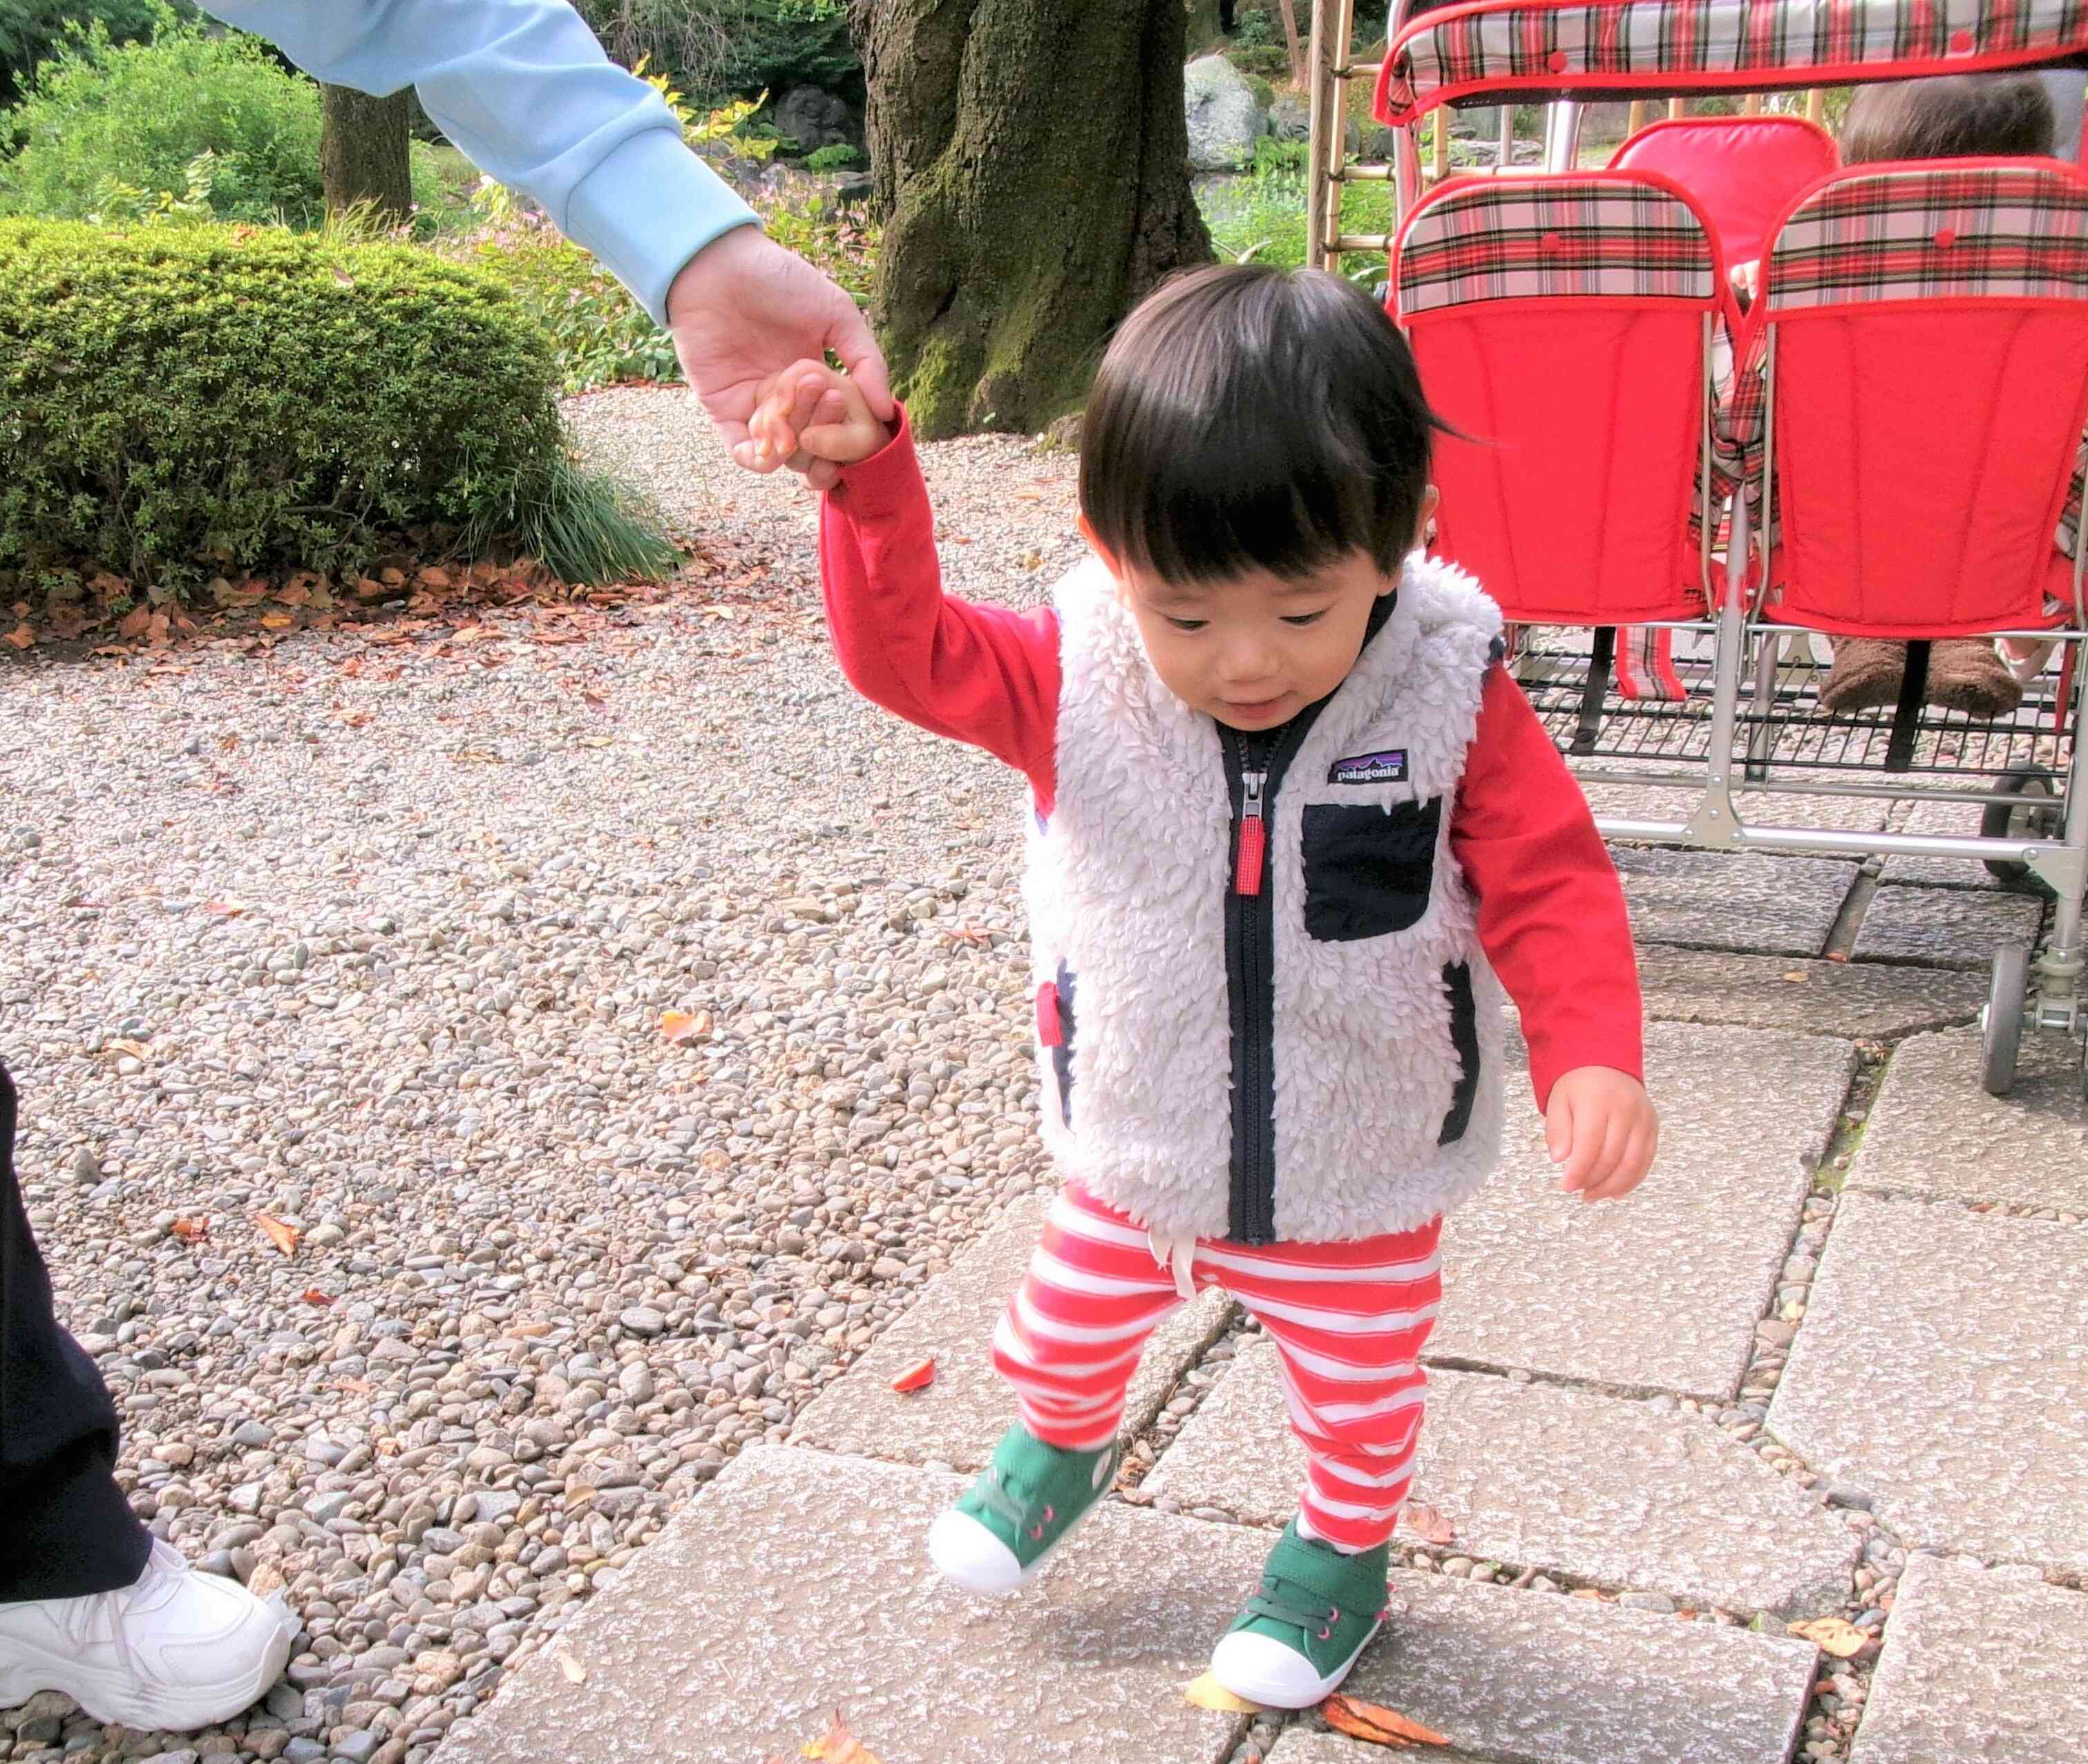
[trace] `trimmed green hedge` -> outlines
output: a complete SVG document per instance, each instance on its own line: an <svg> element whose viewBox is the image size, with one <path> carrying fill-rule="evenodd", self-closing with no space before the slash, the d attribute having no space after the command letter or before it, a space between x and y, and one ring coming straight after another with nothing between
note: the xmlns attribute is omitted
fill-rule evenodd
<svg viewBox="0 0 2088 1764"><path fill-rule="evenodd" d="M30 587L88 560L136 582L179 589L221 573L285 567L330 572L364 567L408 528L434 523L485 531L490 510L512 508L519 486L550 482L567 465L555 396L558 374L546 337L516 299L489 275L404 246L336 244L266 229L149 226L118 234L70 223L0 221L0 567Z"/></svg>

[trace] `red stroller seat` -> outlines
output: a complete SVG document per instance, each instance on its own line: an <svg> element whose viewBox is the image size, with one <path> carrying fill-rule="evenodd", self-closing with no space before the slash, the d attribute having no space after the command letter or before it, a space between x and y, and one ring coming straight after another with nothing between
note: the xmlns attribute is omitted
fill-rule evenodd
<svg viewBox="0 0 2088 1764"><path fill-rule="evenodd" d="M1639 130L1620 145L1609 162L1612 169L1649 171L1663 176L1688 192L1708 218L1728 267L1760 258L1771 229L1802 191L1839 168L1838 149L1825 130L1799 117L1779 115L1663 118Z"/></svg>
<svg viewBox="0 0 2088 1764"><path fill-rule="evenodd" d="M1471 571L1515 623L1607 627L1704 616L1714 595L1705 517L1715 527L1707 447L1715 376L1726 342L1729 302L1719 251L1699 206L1667 180L1641 172L1608 170L1572 174L1505 175L1440 185L1410 212L1393 245L1391 307L1411 340L1431 403L1465 438L1443 436L1436 447L1437 552Z"/></svg>
<svg viewBox="0 0 2088 1764"><path fill-rule="evenodd" d="M1831 632L1920 640L2050 625L2080 613L2073 561L2055 544L2088 419L2088 175L2054 161L1953 161L1863 166L1840 173L1805 195L1775 232L1763 263L1761 295L1748 323L1730 425L1744 459L1744 474L1758 534L1762 485L1770 483L1766 610L1772 618Z"/></svg>

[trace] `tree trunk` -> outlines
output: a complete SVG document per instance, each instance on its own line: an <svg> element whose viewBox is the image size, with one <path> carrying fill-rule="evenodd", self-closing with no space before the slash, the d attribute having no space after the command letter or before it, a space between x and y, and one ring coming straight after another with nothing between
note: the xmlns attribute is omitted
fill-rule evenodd
<svg viewBox="0 0 2088 1764"><path fill-rule="evenodd" d="M927 437L979 430L1033 432L1080 404L1109 332L1135 302L1176 268L1209 261L1211 246L1189 184L1182 69L1186 19L1182 0L854 0L854 24L868 81L867 134L884 231L872 317L918 432Z"/></svg>
<svg viewBox="0 0 2088 1764"><path fill-rule="evenodd" d="M411 94L406 89L380 99L349 88L326 83L322 87L323 121L320 154L324 199L329 215L336 215L358 203L372 203L379 219L396 225L409 219L413 202L410 158Z"/></svg>

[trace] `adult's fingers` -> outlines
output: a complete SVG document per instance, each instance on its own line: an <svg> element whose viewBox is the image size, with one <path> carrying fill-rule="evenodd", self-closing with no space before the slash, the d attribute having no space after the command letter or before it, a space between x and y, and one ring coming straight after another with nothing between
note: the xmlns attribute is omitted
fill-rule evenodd
<svg viewBox="0 0 2088 1764"><path fill-rule="evenodd" d="M882 422L892 422L897 407L890 389L888 370L870 328L851 299L835 290L841 306L828 327L825 341L859 386L874 414Z"/></svg>

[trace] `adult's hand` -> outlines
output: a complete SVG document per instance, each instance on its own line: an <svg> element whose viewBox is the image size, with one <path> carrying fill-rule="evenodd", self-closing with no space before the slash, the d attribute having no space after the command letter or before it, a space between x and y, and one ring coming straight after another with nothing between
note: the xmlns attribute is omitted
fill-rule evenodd
<svg viewBox="0 0 2088 1764"><path fill-rule="evenodd" d="M809 458L759 460L747 430L764 383L794 362L832 351L858 383L878 420L888 422L896 413L885 362L855 302L824 275L750 225L729 230L702 250L682 268L670 287L667 302L668 324L684 372L738 464L759 472L790 465L821 489L835 481L840 469L831 461Z"/></svg>

